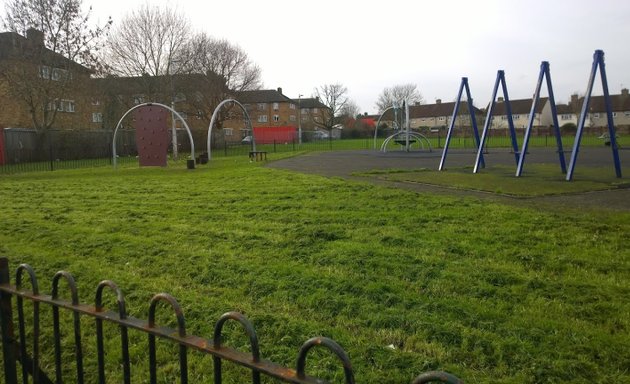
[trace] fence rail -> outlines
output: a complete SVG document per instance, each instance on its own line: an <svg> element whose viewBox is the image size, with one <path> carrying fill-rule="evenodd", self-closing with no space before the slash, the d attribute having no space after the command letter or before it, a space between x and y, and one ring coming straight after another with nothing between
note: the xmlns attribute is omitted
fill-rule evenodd
<svg viewBox="0 0 630 384"><path fill-rule="evenodd" d="M260 383L262 374L284 382L303 384L324 383L324 380L306 375L306 358L312 348L319 346L326 348L339 359L344 372L344 382L348 384L355 382L353 369L348 355L335 341L324 337L312 338L305 342L299 350L295 369L291 369L261 358L256 332L251 322L242 314L235 312L224 313L215 324L213 338L209 339L187 334L183 310L175 298L165 293L155 294L150 302L148 320L139 319L127 315L125 299L122 292L114 282L106 280L97 285L94 306L80 303L76 284L71 274L61 271L53 276L51 295L40 294L37 277L32 267L22 263L16 270L15 285L11 285L8 258L0 258L0 297L3 361L5 384L18 384L18 362L21 367L22 382L27 384L29 375L35 383L62 383L63 366L60 329L60 309L72 312L73 322L74 349L77 383L85 383L83 344L81 337L81 317L94 318L96 325L98 383L106 383L103 323L116 324L120 330L123 382L127 384L131 383L131 377L128 329L147 333L149 349L149 379L152 384L157 382L156 338L167 340L179 346L180 383L188 383L188 350L195 350L212 356L214 369L214 384L222 384L222 361L229 361L252 371L251 383ZM51 305L53 314L54 362L54 381L40 366L40 305ZM241 325L249 340L251 351L246 353L225 346L221 343L223 326L229 321L235 321ZM444 372L427 372L414 379L413 384L436 382L455 384L462 382L456 377ZM166 304L173 310L177 323L177 329L156 325L157 305L161 302ZM24 300L32 301L32 340L27 341L26 318L24 311ZM103 306L104 291L111 291L116 297L116 311L108 310ZM59 299L59 285L63 280L70 291L71 301ZM15 296L18 315L18 338L15 336L12 296ZM23 288L23 281L26 276L31 287L30 292ZM28 342L33 355L28 357L27 346Z"/></svg>
<svg viewBox="0 0 630 384"><path fill-rule="evenodd" d="M43 132L27 129L8 128L0 130L0 174L10 174L37 171L52 171L66 169L88 168L112 166L112 132L107 130L95 131L60 131L54 130ZM280 153L302 151L359 150L372 150L375 144L372 133L362 137L336 139L331 136L324 138L319 138L310 132L304 132L302 144L296 137L289 141L273 141L257 143L257 150L272 153ZM220 134L213 140L212 157L247 156L251 150L251 145ZM117 164L138 164L135 131L127 129L120 131L117 140ZM511 142L506 130L492 130L485 146L490 149L511 147ZM475 141L466 129L458 129L451 141L451 148L475 149ZM555 137L551 133L539 132L530 139L530 147L556 147ZM424 130L422 134L427 137L433 149L440 151L444 143L444 132ZM582 146L603 146L608 140L594 131L582 139ZM178 132L178 152L183 155L190 150L189 138L184 132ZM630 136L625 133L616 139L620 147L630 147ZM380 130L376 145L379 149L383 140L394 132L393 130ZM197 143L206 143L206 133L193 130L193 140ZM574 136L571 132L565 132L562 138L564 146L568 148L573 144ZM185 165L187 159L185 155L176 160L170 157L169 162ZM399 146L391 142L388 151L398 150ZM199 151L198 155L205 151L198 147ZM412 145L412 150L420 149Z"/></svg>

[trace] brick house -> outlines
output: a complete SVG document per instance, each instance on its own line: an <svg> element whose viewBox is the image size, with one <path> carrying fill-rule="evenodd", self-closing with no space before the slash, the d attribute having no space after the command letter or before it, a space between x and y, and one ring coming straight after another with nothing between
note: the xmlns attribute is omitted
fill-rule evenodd
<svg viewBox="0 0 630 384"><path fill-rule="evenodd" d="M410 127L413 129L441 129L448 128L451 121L453 111L455 106L455 102L449 102L443 103L441 99L437 99L434 104L417 104L409 107L410 121ZM467 127L471 126L469 110L467 102L461 102L456 121L456 126L461 127ZM390 109L381 119L379 130L384 124L388 127L393 127L394 113ZM482 120L483 116L482 112L477 108L473 106L473 110L477 119L478 124Z"/></svg>
<svg viewBox="0 0 630 384"><path fill-rule="evenodd" d="M90 80L91 70L44 47L44 36L42 32L32 28L27 31L26 36L11 32L0 33L0 101L3 107L0 113L0 127L86 129L89 125L89 118L86 112L89 108L86 85Z"/></svg>

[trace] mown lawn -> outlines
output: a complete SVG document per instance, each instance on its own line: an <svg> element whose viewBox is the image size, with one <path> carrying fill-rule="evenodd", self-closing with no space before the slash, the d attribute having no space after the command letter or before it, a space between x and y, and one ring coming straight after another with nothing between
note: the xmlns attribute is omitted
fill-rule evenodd
<svg viewBox="0 0 630 384"><path fill-rule="evenodd" d="M589 168L583 168L579 177L568 183L557 165L541 164L534 164L529 167L529 171L520 177L515 177L515 168L502 165L497 165L482 169L478 174L474 174L471 167L457 167L442 171L430 169L401 170L403 169L377 170L355 174L359 176L372 177L393 181L428 184L454 188L488 192L519 197L530 197L579 193L627 188L629 184L623 179L618 179L610 168L593 167Z"/></svg>
<svg viewBox="0 0 630 384"><path fill-rule="evenodd" d="M423 371L438 369L450 371L470 383L630 382L630 255L628 244L630 215L623 213L537 210L460 198L430 195L264 168L243 158L226 158L197 169L92 169L0 177L0 254L9 258L13 269L25 261L37 270L42 291L49 293L51 276L60 269L72 272L78 282L81 301L93 303L96 284L103 279L113 279L125 292L131 316L146 318L149 299L156 292L173 293L184 309L189 333L211 338L213 325L222 313L232 310L244 312L257 328L263 357L293 368L300 345L311 336L327 336L336 340L350 354L358 383L406 383ZM147 382L146 336L132 333L133 382ZM160 383L174 383L178 374L176 349L160 344ZM109 329L107 364L111 382L120 382L119 343L114 326ZM191 382L210 382L212 375L212 359L190 353ZM328 372L334 360L309 358L307 372L340 382L341 369ZM228 383L247 382L249 374L233 368L224 377ZM247 351L246 340L229 332L228 344ZM45 327L42 351L51 354L50 330ZM96 362L86 360L86 371L94 378ZM90 321L83 319L85 338L90 341ZM159 322L173 325L172 315L164 314ZM53 376L50 356L44 363ZM94 346L84 352L94 359ZM49 312L43 313L43 321L50 322Z"/></svg>

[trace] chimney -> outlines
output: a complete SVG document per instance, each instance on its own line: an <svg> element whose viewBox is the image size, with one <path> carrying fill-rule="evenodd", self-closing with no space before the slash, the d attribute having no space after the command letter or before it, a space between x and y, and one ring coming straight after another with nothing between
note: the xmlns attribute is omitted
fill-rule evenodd
<svg viewBox="0 0 630 384"><path fill-rule="evenodd" d="M442 100L440 99L436 99L436 104L441 104Z"/></svg>
<svg viewBox="0 0 630 384"><path fill-rule="evenodd" d="M282 88L280 87L277 88L278 93L282 94Z"/></svg>
<svg viewBox="0 0 630 384"><path fill-rule="evenodd" d="M34 46L43 46L44 44L44 33L34 28L29 28L26 32L28 42Z"/></svg>
<svg viewBox="0 0 630 384"><path fill-rule="evenodd" d="M502 97L498 97L497 101L500 103L504 101L504 98Z"/></svg>
<svg viewBox="0 0 630 384"><path fill-rule="evenodd" d="M572 94L570 104L573 105L577 105L578 103L579 98L578 94ZM623 90L622 91L623 93Z"/></svg>
<svg viewBox="0 0 630 384"><path fill-rule="evenodd" d="M626 96L630 95L629 94L629 90L626 88L622 88L621 93L621 95Z"/></svg>

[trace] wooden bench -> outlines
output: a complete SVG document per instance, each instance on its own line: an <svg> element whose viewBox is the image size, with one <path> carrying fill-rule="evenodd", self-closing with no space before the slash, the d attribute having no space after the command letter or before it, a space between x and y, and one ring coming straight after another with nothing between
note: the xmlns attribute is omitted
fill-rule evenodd
<svg viewBox="0 0 630 384"><path fill-rule="evenodd" d="M267 160L267 152L265 151L250 151L249 153L249 157L250 161L258 161Z"/></svg>

